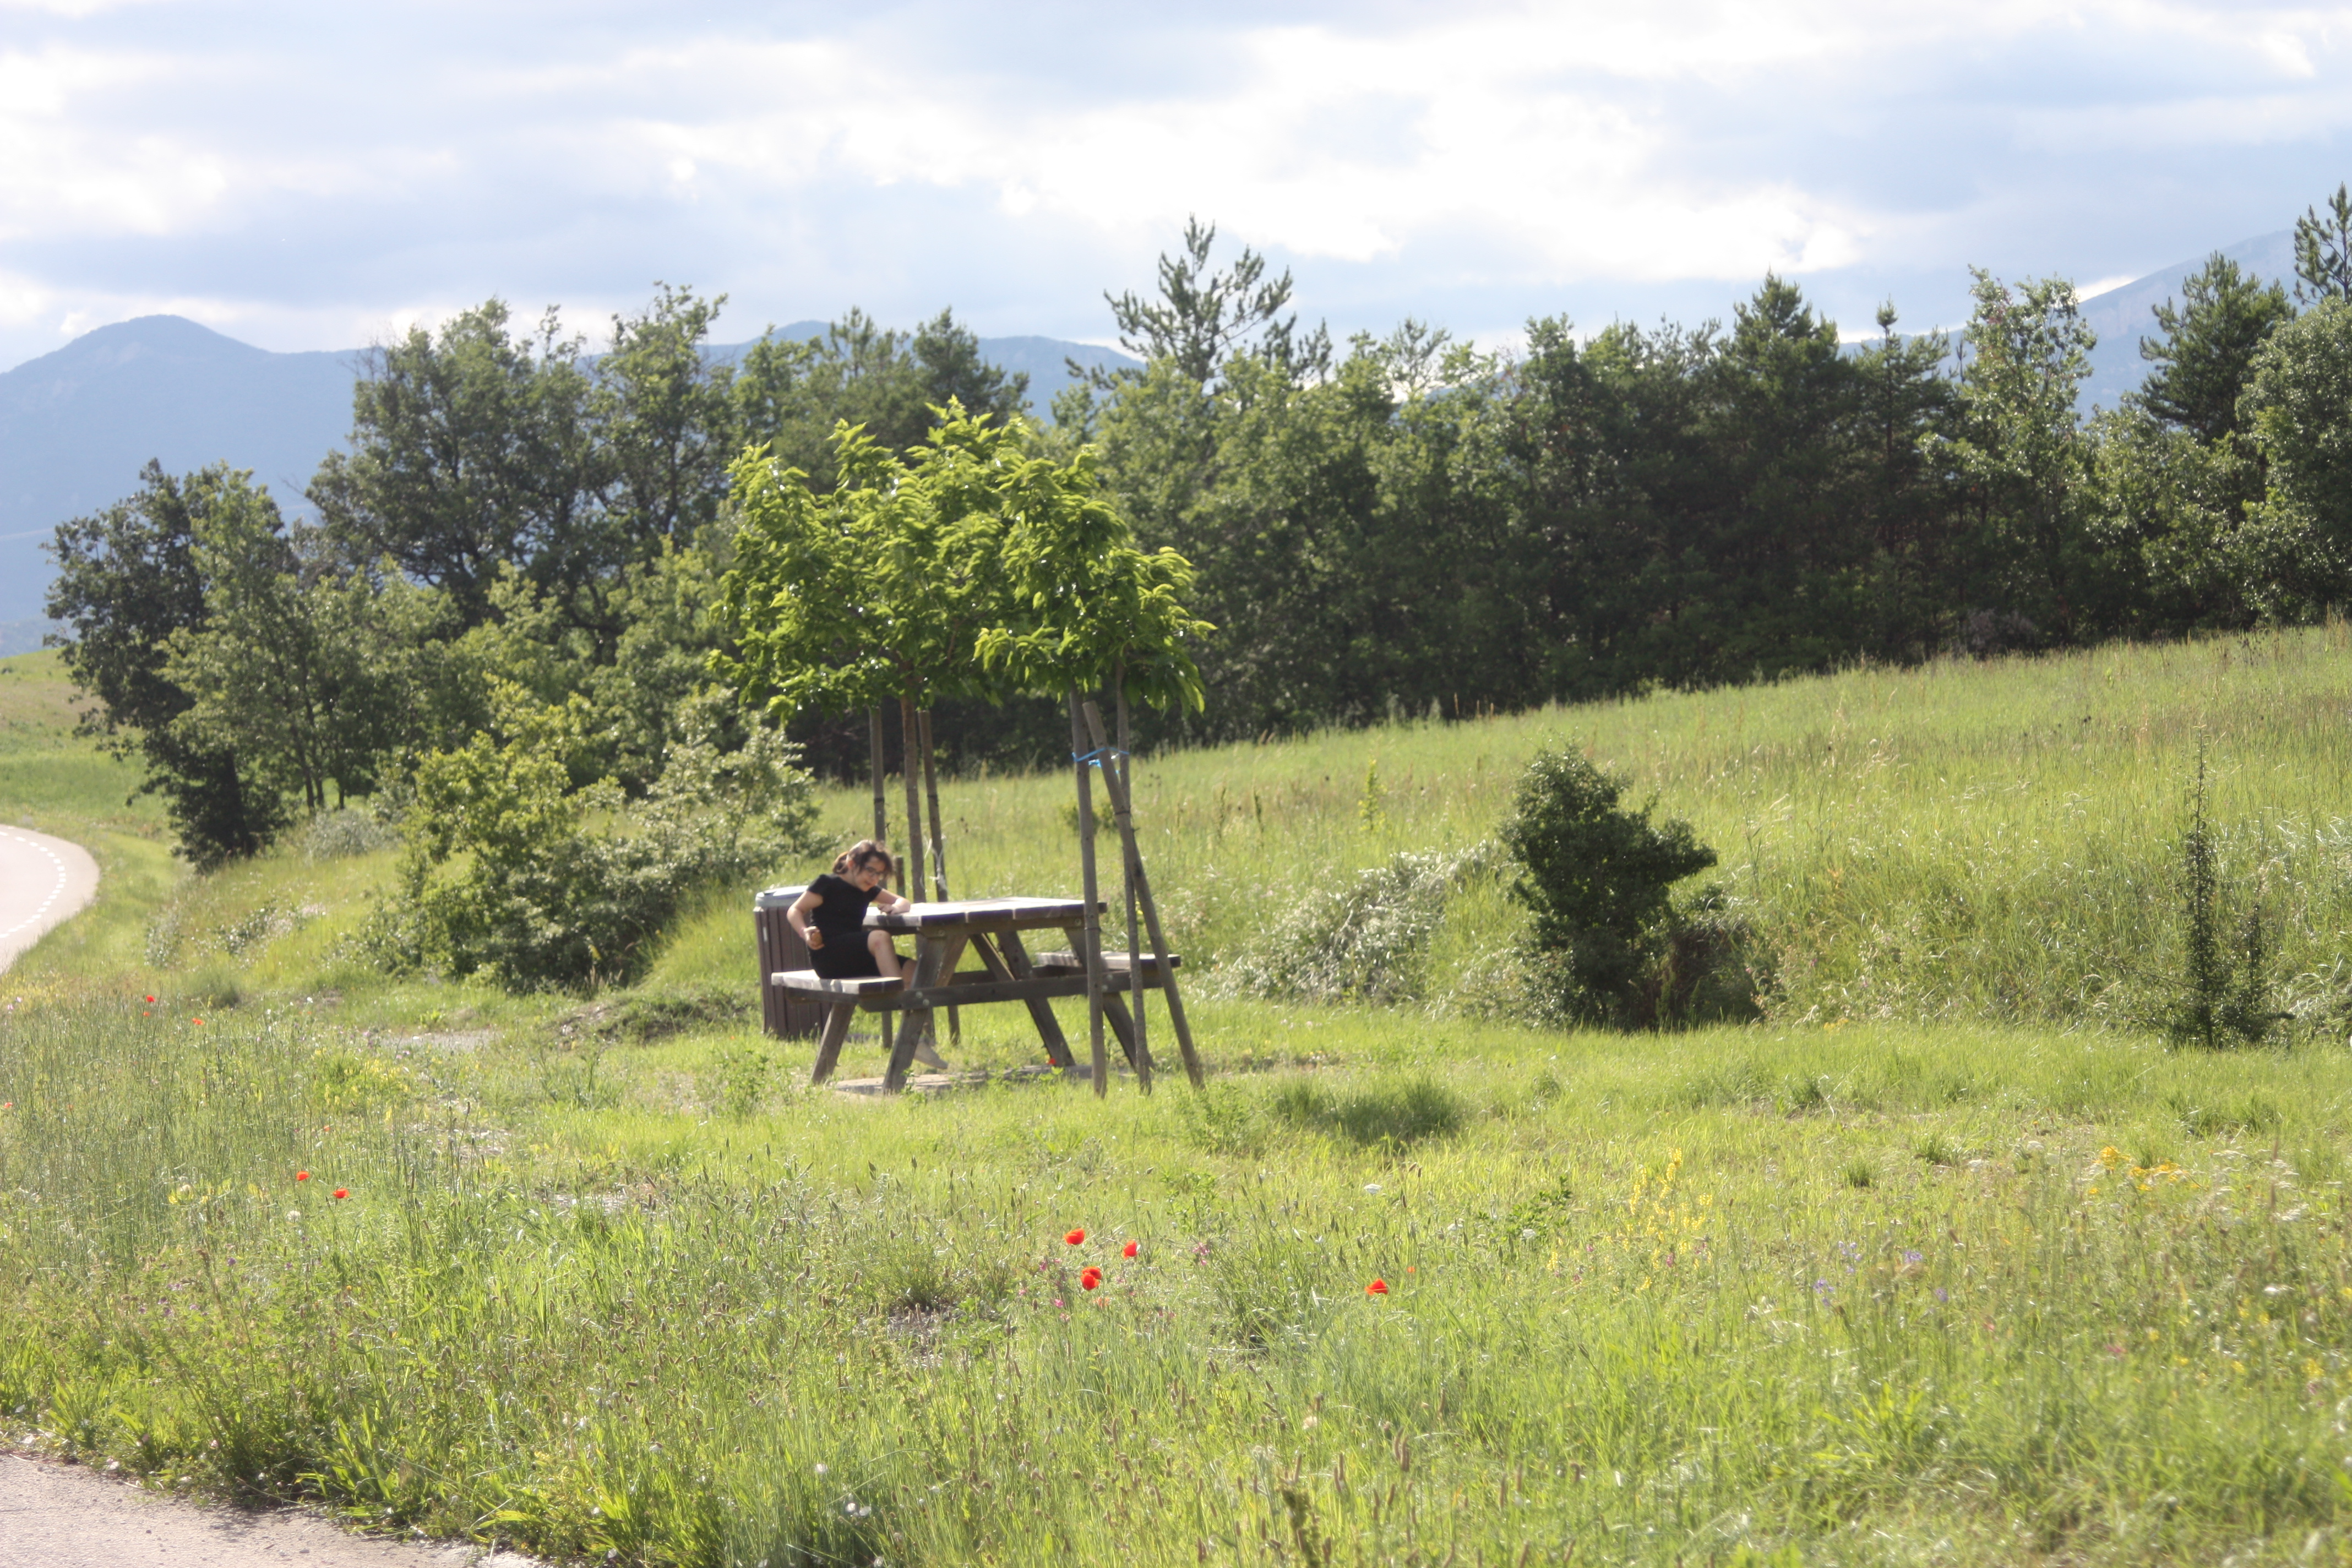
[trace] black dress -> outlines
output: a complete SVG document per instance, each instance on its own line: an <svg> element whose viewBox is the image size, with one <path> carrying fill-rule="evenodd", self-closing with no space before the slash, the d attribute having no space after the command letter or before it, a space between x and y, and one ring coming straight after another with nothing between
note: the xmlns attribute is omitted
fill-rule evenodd
<svg viewBox="0 0 2352 1568"><path fill-rule="evenodd" d="M877 976L880 973L874 954L868 947L863 921L879 889L868 891L842 878L827 873L817 877L808 889L821 900L811 920L822 937L823 945L811 951L812 964L819 975L832 979L850 979Z"/></svg>

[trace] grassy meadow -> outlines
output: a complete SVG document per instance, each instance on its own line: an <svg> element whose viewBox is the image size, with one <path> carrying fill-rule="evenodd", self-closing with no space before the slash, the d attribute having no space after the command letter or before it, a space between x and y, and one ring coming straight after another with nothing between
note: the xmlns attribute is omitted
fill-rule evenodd
<svg viewBox="0 0 2352 1568"><path fill-rule="evenodd" d="M2341 626L2275 637L1901 670L1147 758L1137 775L1147 854L1187 962L1211 1085L1094 1095L1037 1081L888 1101L805 1089L806 1047L753 1028L747 889L714 893L632 993L528 999L360 971L342 942L391 869L389 848L314 842L208 879L124 879L104 942L59 931L12 973L0 1033L0 1402L8 1436L121 1464L165 1489L314 1496L373 1530L494 1537L593 1561L775 1568L798 1563L2298 1562L2352 1558L2352 1269L2343 1184L2352 1093L2339 964L2352 898L2345 821L2352 652ZM1536 748L1584 745L1720 851L1715 879L1754 936L1765 1016L1751 1026L1634 1037L1533 1028L1509 1016L1517 920L1485 844ZM2143 1026L2170 971L2182 798L2201 744L2231 880L2278 922L2289 1043L2216 1054L2171 1050ZM1444 851L1465 864L1400 1006L1307 1005L1235 994L1221 979L1298 935L1294 910L1398 857ZM943 784L956 892L1062 892L1076 882L1066 777L960 778ZM1008 1067L1036 1058L1016 1011L968 1010L963 1060ZM67 777L68 742L0 731L0 789ZM866 801L830 792L825 821L851 836Z"/></svg>

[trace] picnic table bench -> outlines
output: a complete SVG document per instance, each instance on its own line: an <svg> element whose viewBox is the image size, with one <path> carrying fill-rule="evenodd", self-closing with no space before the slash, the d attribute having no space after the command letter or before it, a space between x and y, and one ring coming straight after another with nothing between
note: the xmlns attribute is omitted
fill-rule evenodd
<svg viewBox="0 0 2352 1568"><path fill-rule="evenodd" d="M1076 899L1005 898L918 903L893 912L868 908L866 929L912 934L918 945L909 978L826 979L812 969L785 969L769 975L770 988L786 999L822 1005L825 1014L811 1081L822 1085L834 1070L855 1012L900 1014L885 1077L885 1093L902 1089L927 1020L935 1008L1016 1002L1025 1005L1051 1062L1065 1072L1076 1065L1050 1003L1055 998L1086 995L1089 984L1081 952L1087 905ZM1104 1016L1131 1064L1149 1071L1149 1060L1138 1063L1138 1037L1122 993L1133 986L1136 975L1126 953L1104 953L1104 969L1121 982L1103 996ZM1071 951L1030 954L1020 936L1024 931L1060 931L1070 940ZM1143 988L1163 989L1181 958L1171 954L1164 966L1154 954L1141 959ZM979 969L958 969L967 955L979 960Z"/></svg>

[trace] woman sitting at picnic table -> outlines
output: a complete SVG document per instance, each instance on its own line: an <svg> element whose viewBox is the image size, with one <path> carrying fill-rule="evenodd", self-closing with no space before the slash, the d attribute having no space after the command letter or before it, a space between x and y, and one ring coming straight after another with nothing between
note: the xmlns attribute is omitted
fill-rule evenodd
<svg viewBox="0 0 2352 1568"><path fill-rule="evenodd" d="M891 857L884 846L870 839L858 842L836 858L831 873L818 876L789 908L786 921L808 947L816 973L829 979L901 978L900 961L888 932L866 930L863 923L868 904L878 904L886 912L907 908L909 902L880 886L891 867Z"/></svg>

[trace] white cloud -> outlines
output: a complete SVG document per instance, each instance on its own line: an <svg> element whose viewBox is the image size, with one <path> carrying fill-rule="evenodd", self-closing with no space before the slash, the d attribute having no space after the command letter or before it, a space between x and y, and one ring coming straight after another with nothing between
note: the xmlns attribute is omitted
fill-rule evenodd
<svg viewBox="0 0 2352 1568"><path fill-rule="evenodd" d="M898 320L946 300L1028 314L1002 329L1099 332L1098 289L1137 285L1190 214L1211 218L1381 319L1470 309L1464 332L1495 331L1588 284L1642 310L1780 269L1872 293L1965 263L2116 273L2285 223L2352 139L2352 9L2102 0L2064 6L2006 0L1869 5L1818 0L1494 5L1446 12L1012 13L982 20L941 0L798 24L765 6L725 5L691 26L656 6L260 11L204 4L138 9L0 0L0 237L12 249L0 292L0 363L20 355L31 323L184 299L278 345L499 290L519 303L561 297L584 318L640 297L656 274L737 290L740 310L815 315L860 300Z"/></svg>

